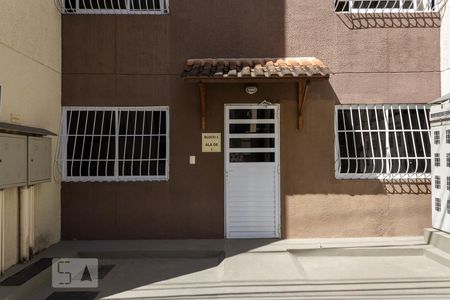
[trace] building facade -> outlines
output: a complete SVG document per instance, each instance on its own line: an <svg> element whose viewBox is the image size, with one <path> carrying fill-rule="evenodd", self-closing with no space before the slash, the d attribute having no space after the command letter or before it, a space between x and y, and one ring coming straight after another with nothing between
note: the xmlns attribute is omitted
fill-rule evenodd
<svg viewBox="0 0 450 300"><path fill-rule="evenodd" d="M63 112L61 217L63 239L137 239L257 237L309 238L420 235L423 229L431 225L429 180L430 156L425 104L441 95L441 71L446 67L440 56L440 37L439 18L433 8L420 10L421 0L415 1L415 13L403 7L389 18L377 18L376 8L366 8L365 13L350 13L355 7L337 7L332 1L210 0L171 0L144 10L151 13L143 15L127 6L94 7L80 1L64 1L62 24L62 100ZM322 70L331 70L330 74L299 65L304 72L283 78L283 65L293 72L295 60L317 61L306 57L316 57ZM220 139L219 152L202 152L205 133ZM256 79L244 72L270 72L272 63L275 71L264 79Z"/></svg>
<svg viewBox="0 0 450 300"><path fill-rule="evenodd" d="M53 1L2 1L0 12L0 80L1 91L0 122L14 123L27 126L41 127L57 133L60 125L61 91L61 19L60 14ZM20 190L17 186L0 190L1 217L1 238L0 242L1 248L1 272L21 260L19 247L25 248L25 252L37 252L60 240L60 184L54 181L51 183L39 184L24 190L34 199L34 206L28 206L30 227L27 235L20 241L21 216L20 201ZM5 154L2 142L1 162L5 163ZM52 141L54 156L56 152L57 138Z"/></svg>

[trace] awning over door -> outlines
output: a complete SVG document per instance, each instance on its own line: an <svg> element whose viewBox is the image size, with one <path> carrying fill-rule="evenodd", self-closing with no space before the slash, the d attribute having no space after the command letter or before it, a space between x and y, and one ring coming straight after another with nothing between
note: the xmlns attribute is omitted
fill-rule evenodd
<svg viewBox="0 0 450 300"><path fill-rule="evenodd" d="M206 130L206 83L222 83L243 82L252 83L275 82L285 82L287 81L296 82L298 89L298 127L300 130L303 126L303 109L309 85L310 85L310 79L328 79L331 73L330 69L320 60L314 57L290 57L286 58L218 58L190 59L186 61L182 77L185 81L199 83L200 97L201 125L202 130Z"/></svg>
<svg viewBox="0 0 450 300"><path fill-rule="evenodd" d="M331 73L328 67L320 60L314 57L292 57L288 58L233 58L211 59L190 59L186 61L185 67L182 76L185 80L199 82L237 80L250 80L254 81L265 80L298 80L302 78L328 78Z"/></svg>

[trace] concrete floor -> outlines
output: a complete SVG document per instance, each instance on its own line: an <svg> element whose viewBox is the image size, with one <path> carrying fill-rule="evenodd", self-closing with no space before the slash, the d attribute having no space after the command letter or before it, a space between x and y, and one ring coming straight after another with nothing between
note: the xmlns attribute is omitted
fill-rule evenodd
<svg viewBox="0 0 450 300"><path fill-rule="evenodd" d="M62 242L41 253L38 257L98 257L101 264L112 264L116 266L99 284L99 298L106 299L378 299L450 299L450 236L434 232L426 236L426 242L423 237L307 240L226 240L146 241L84 241ZM53 292L49 273L41 275L41 283L15 288L0 288L0 296L12 299L22 291L22 299L44 299ZM24 267L16 265L7 275Z"/></svg>

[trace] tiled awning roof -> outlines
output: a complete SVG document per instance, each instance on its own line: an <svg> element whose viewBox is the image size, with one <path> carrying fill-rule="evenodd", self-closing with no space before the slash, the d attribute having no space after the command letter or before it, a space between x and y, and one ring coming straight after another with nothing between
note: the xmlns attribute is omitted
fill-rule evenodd
<svg viewBox="0 0 450 300"><path fill-rule="evenodd" d="M189 59L186 63L182 76L183 78L198 81L212 79L220 79L224 80L229 79L293 79L308 77L329 77L331 72L325 64L320 60L314 57L290 57L286 58L243 58Z"/></svg>
<svg viewBox="0 0 450 300"><path fill-rule="evenodd" d="M186 62L182 77L188 80L200 81L205 80L248 79L279 79L294 80L300 78L308 78L312 77L327 78L331 73L328 67L319 59L312 57L293 57L289 58L240 58L218 59L190 59Z"/></svg>

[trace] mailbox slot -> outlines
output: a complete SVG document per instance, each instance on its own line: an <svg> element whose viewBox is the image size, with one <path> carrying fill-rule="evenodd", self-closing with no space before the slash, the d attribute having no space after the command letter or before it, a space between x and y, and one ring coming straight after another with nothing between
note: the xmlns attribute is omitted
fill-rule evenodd
<svg viewBox="0 0 450 300"><path fill-rule="evenodd" d="M51 139L44 137L28 137L28 185L38 184L46 182L51 181L52 174L51 170Z"/></svg>

